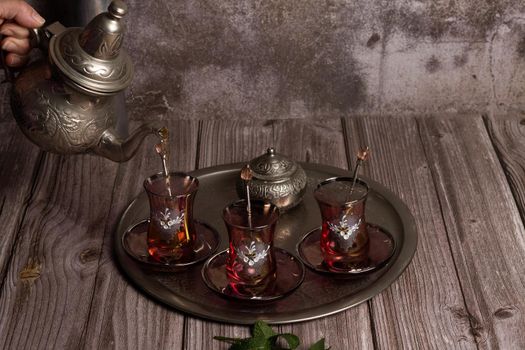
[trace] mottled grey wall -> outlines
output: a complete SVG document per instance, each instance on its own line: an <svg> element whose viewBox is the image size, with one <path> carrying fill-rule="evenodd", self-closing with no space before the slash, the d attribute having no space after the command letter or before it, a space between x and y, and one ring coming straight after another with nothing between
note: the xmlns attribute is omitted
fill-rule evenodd
<svg viewBox="0 0 525 350"><path fill-rule="evenodd" d="M345 116L355 114L369 114L486 113L494 114L525 113L525 0L460 0L438 1L380 0L370 1L331 0L129 0L130 13L125 44L136 65L136 78L127 93L128 110L132 119L165 117L178 118L316 118Z"/></svg>
<svg viewBox="0 0 525 350"><path fill-rule="evenodd" d="M146 1L130 0L131 11L126 44L136 64L137 75L128 95L129 108L133 119L147 115L161 115L184 118L316 118L363 114L489 113L498 114L525 110L525 2L521 0L410 1L406 0L365 1L333 0L170 0Z"/></svg>

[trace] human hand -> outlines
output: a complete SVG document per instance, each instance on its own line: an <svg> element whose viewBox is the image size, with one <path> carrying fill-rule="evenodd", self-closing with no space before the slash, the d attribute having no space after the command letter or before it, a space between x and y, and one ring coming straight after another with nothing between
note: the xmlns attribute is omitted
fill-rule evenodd
<svg viewBox="0 0 525 350"><path fill-rule="evenodd" d="M5 57L7 66L18 67L24 65L28 59L28 54L31 49L29 39L29 29L37 28L43 25L45 21L32 7L22 0L0 0L0 34L5 36L1 42L1 48L9 53Z"/></svg>

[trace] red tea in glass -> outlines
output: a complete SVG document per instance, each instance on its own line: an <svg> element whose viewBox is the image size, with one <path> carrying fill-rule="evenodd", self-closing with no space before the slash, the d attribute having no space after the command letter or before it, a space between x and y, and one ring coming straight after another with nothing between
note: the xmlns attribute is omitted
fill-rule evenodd
<svg viewBox="0 0 525 350"><path fill-rule="evenodd" d="M227 276L230 282L230 287L237 293L247 295L256 295L267 288L276 276L276 263L273 248L273 237L279 213L278 208L273 204L260 201L251 201L251 214L249 218L246 200L241 200L228 205L223 212L223 218L227 227L229 236L229 252L226 267Z"/></svg>
<svg viewBox="0 0 525 350"><path fill-rule="evenodd" d="M168 177L163 174L157 174L145 180L144 187L148 195L150 206L150 216L147 235L148 251L151 257L159 262L167 264L176 262L181 259L188 259L194 254L193 247L196 238L193 217L193 203L199 180L184 173L170 173Z"/></svg>
<svg viewBox="0 0 525 350"><path fill-rule="evenodd" d="M331 271L343 271L357 268L367 262L368 256L369 240L365 218L365 205L369 189L367 184L361 180L356 180L353 190L351 191L353 179L348 177L339 177L326 180L319 184L314 194L320 209L322 218L322 232L320 242L320 246L323 256L324 262Z"/></svg>

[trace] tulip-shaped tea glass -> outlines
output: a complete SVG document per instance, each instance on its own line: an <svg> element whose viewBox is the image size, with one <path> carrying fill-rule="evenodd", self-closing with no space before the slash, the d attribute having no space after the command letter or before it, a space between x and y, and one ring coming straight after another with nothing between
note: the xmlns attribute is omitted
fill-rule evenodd
<svg viewBox="0 0 525 350"><path fill-rule="evenodd" d="M369 238L365 216L365 206L369 188L367 184L361 180L357 179L351 192L353 179L348 177L339 177L326 180L320 183L314 192L314 196L320 208L322 219L322 229L320 241L320 247L326 267L330 270L336 272L342 272L355 269L367 263L369 244Z"/></svg>
<svg viewBox="0 0 525 350"><path fill-rule="evenodd" d="M144 181L144 187L148 195L150 206L150 215L147 233L147 240L148 252L153 259L164 264L176 263L181 260L191 260L194 251L193 246L196 239L196 233L193 218L193 201L198 188L198 180L192 176L182 173L173 172L166 176L162 173L151 176Z"/></svg>
<svg viewBox="0 0 525 350"><path fill-rule="evenodd" d="M257 295L266 289L276 278L276 262L273 245L273 239L279 212L278 208L273 204L260 201L251 201L251 215L248 215L247 200L241 200L228 205L223 212L223 218L228 230L229 240L229 251L226 263L226 271L230 286L236 293L243 295Z"/></svg>

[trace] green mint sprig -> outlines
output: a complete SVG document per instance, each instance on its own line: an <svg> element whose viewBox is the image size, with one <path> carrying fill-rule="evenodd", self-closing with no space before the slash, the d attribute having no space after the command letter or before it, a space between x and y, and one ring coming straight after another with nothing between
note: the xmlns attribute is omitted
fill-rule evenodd
<svg viewBox="0 0 525 350"><path fill-rule="evenodd" d="M300 340L296 335L289 333L277 333L266 323L262 321L257 321L254 325L252 333L252 337L246 338L234 338L218 336L215 336L214 339L232 344L228 350L292 350L297 349L300 344ZM325 341L323 337L307 350L329 350L329 348L325 348ZM276 344L281 339L289 346L284 348Z"/></svg>

